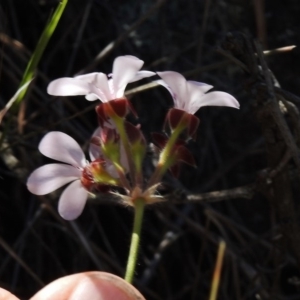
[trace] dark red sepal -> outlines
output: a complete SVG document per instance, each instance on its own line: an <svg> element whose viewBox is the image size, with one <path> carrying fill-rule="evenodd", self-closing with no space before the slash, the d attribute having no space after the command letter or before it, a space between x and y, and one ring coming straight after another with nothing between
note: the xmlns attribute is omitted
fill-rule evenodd
<svg viewBox="0 0 300 300"><path fill-rule="evenodd" d="M109 104L111 106L110 110L107 110L107 116L111 117L111 109L118 117L123 118L126 116L129 110L129 103L128 99L124 98L120 98L118 99L112 100L106 103Z"/></svg>
<svg viewBox="0 0 300 300"><path fill-rule="evenodd" d="M159 149L163 149L165 146L168 140L168 139L164 134L158 133L154 132L156 133L151 133L152 139L154 143Z"/></svg>
<svg viewBox="0 0 300 300"><path fill-rule="evenodd" d="M187 148L181 145L182 146L175 146L172 154L175 158L175 163L169 169L173 177L178 178L179 176L181 165L181 163L185 163L194 167L196 166L196 164L194 158Z"/></svg>
<svg viewBox="0 0 300 300"><path fill-rule="evenodd" d="M95 109L98 116L98 121L101 127L103 127L105 122L108 122L108 118L109 119L106 115L105 110L105 104L107 103L101 103L100 105L96 106L96 108Z"/></svg>
<svg viewBox="0 0 300 300"><path fill-rule="evenodd" d="M190 165L194 167L196 166L196 163L193 156L187 148L183 146L178 146L180 147L175 147L174 154L176 155L176 159L179 161L183 162Z"/></svg>
<svg viewBox="0 0 300 300"><path fill-rule="evenodd" d="M119 139L120 139L119 135L116 130L115 128L111 128L106 126L103 126L102 130L100 132L100 139L103 144L110 143L118 143Z"/></svg>
<svg viewBox="0 0 300 300"><path fill-rule="evenodd" d="M200 122L199 118L191 114L189 114L189 120L188 131L188 135L194 139L194 140L196 139L196 135L197 129L200 123Z"/></svg>
<svg viewBox="0 0 300 300"><path fill-rule="evenodd" d="M171 108L166 116L166 120L164 125L164 129L166 130L171 129L173 132L176 128L181 127L185 128L185 129L181 135L182 138L186 140L191 137L192 137L194 140L196 136L196 132L199 125L200 121L197 117L182 110L174 108Z"/></svg>
<svg viewBox="0 0 300 300"><path fill-rule="evenodd" d="M176 164L171 167L169 169L173 177L177 178L179 177L180 169L180 164Z"/></svg>
<svg viewBox="0 0 300 300"><path fill-rule="evenodd" d="M145 139L140 129L140 127L139 125L135 126L132 124L126 121L125 122L125 129L130 143L133 144L138 142L144 144L146 144Z"/></svg>
<svg viewBox="0 0 300 300"><path fill-rule="evenodd" d="M184 111L179 109L173 108L172 109L171 108L167 114L166 118L166 122L167 120L169 127L170 125L171 130L173 130L178 127L179 124L184 121L185 115L188 114ZM165 126L167 125L165 122Z"/></svg>
<svg viewBox="0 0 300 300"><path fill-rule="evenodd" d="M154 143L159 149L163 149L167 143L169 139L166 135L159 133L154 132L156 133L151 133L152 139ZM181 146L185 144L184 140L178 139L176 142L175 146Z"/></svg>
<svg viewBox="0 0 300 300"><path fill-rule="evenodd" d="M127 98L119 98L117 99L111 100L107 102L103 103L102 103L96 107L96 110L98 117L99 122L101 127L103 126L104 122L106 122L111 118L117 117L121 118L125 118L129 111L130 109L136 116L136 114L131 104Z"/></svg>

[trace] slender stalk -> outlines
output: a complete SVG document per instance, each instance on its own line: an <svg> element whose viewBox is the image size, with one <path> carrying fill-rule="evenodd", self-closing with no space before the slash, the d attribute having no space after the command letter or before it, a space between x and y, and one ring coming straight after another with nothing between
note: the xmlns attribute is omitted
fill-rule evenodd
<svg viewBox="0 0 300 300"><path fill-rule="evenodd" d="M122 169L121 169L116 166L115 166L117 170L118 175L121 183L124 188L128 191L131 189L130 184L127 179L125 175L125 173L122 167Z"/></svg>
<svg viewBox="0 0 300 300"><path fill-rule="evenodd" d="M142 221L143 217L145 204L145 200L142 198L137 198L134 204L135 212L133 230L131 240L131 242L126 271L125 277L124 277L127 282L132 283L133 278L136 266L137 259L140 241L140 237Z"/></svg>
<svg viewBox="0 0 300 300"><path fill-rule="evenodd" d="M124 119L117 116L113 116L110 118L112 118L120 135L121 142L123 143L124 148L126 155L129 167L129 172L132 183L132 186L135 186L135 178L134 173L135 175L135 170L132 157L130 146L125 128L124 121L125 123Z"/></svg>
<svg viewBox="0 0 300 300"><path fill-rule="evenodd" d="M168 158L179 136L183 131L186 128L182 126L178 126L172 133L166 145L160 155L160 158L158 164L164 164L164 163Z"/></svg>
<svg viewBox="0 0 300 300"><path fill-rule="evenodd" d="M166 145L162 151L159 158L159 161L156 168L149 181L147 186L148 188L159 182L162 177L169 167L167 163L166 163L169 158L170 160L170 155L173 148L178 138L185 128L186 127L180 126L178 126L172 133Z"/></svg>

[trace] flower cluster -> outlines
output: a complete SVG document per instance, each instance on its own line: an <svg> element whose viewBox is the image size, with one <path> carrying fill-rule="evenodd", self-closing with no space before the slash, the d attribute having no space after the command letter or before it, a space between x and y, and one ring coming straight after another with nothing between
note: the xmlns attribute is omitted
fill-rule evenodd
<svg viewBox="0 0 300 300"><path fill-rule="evenodd" d="M78 217L82 212L89 194L112 192L117 187L121 192L120 196L128 205L134 205L136 199L143 199L147 205L162 200L156 193L156 189L165 173L169 170L174 176L178 175L178 164L184 162L191 165L195 165L193 157L185 146L187 139L194 138L199 124L199 119L194 115L201 106L224 106L239 108L239 104L236 99L227 93L214 91L207 93L213 86L204 83L186 80L181 74L171 71L159 72L141 71L143 61L133 56L120 56L114 60L112 74L94 73L84 75L73 78L62 78L52 81L49 85L47 90L50 95L61 96L84 95L88 101L100 100L96 110L99 126L95 131L91 139L89 151L90 161L87 161L81 148L73 138L62 132L51 132L45 135L39 145L39 150L43 155L63 163L48 164L37 169L29 176L27 184L29 191L37 195L47 194L61 187L66 184L70 183L60 196L58 210L61 216L67 220L72 220ZM172 95L174 102L174 107L169 110L166 117L164 128L164 133L153 133L153 140L160 152L158 163L151 177L144 179L143 168L143 162L146 152L147 144L140 126L135 126L125 119L129 111L136 115L135 111L128 99L124 95L127 84L158 74L161 79L156 82L165 87Z"/></svg>

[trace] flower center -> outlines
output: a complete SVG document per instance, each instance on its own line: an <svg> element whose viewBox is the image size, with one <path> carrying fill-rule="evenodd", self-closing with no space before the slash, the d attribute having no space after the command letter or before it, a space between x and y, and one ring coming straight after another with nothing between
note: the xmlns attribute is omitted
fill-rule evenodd
<svg viewBox="0 0 300 300"><path fill-rule="evenodd" d="M109 191L109 185L102 183L96 182L95 177L95 170L99 169L99 167L104 167L105 161L103 160L96 160L85 167L82 172L81 179L81 183L86 190L90 192L100 192L104 193Z"/></svg>

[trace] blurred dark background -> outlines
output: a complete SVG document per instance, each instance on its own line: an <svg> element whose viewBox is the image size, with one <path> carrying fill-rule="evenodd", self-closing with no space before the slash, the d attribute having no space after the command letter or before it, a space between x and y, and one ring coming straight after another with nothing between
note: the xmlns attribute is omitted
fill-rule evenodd
<svg viewBox="0 0 300 300"><path fill-rule="evenodd" d="M63 16L43 56L34 82L18 113L8 113L0 127L2 138L0 162L0 286L13 292L22 299L27 299L45 284L64 275L91 270L101 270L123 276L128 253L133 210L112 203L106 196L89 202L81 216L75 222L66 222L58 216L56 208L60 191L39 198L26 190L26 177L36 168L49 161L38 152L37 147L42 135L51 130L62 131L74 137L86 151L89 139L97 124L93 103L85 101L83 97L56 98L45 93L48 83L55 78L96 71L110 73L114 57L121 55L134 55L145 61L144 69L156 71L171 70L183 73L188 79L200 81L213 85L215 89L232 94L241 104L240 111L222 107L204 107L197 114L201 122L196 142L190 141L189 148L197 160L198 168L183 167L179 180L167 177L162 192L169 199L181 197L182 201L171 201L150 207L146 211L138 266L134 283L147 299L208 299L219 239L225 240L227 247L218 299L300 299L300 285L299 260L292 236L285 240L285 225L294 222L298 226L299 179L294 162L290 159L284 171L290 174L294 205L293 216L282 219L272 203L272 188L265 194L256 186L263 172L268 172L268 153L265 138L256 114L255 100L245 89L248 78L238 65L217 51L228 32L242 32L251 39L259 40L264 51L299 44L300 5L298 0L257 0L250 1L232 0L188 0L132 1L70 0ZM59 2L54 0L0 0L0 108L2 109L17 89L29 58L36 45L44 27ZM139 115L139 122L150 142L150 132L161 130L166 112L172 105L171 97L163 88L157 87L129 95ZM300 58L299 48L265 56L266 61L282 88L296 95L300 94L299 64ZM202 193L229 190L225 197L208 194L208 201L184 202L190 194L200 199ZM245 186L251 186L251 197L247 198ZM240 198L234 189L242 186L243 193ZM145 79L137 85L147 84L150 80ZM292 133L297 137L297 132L291 127ZM137 86L133 83L128 90Z"/></svg>

